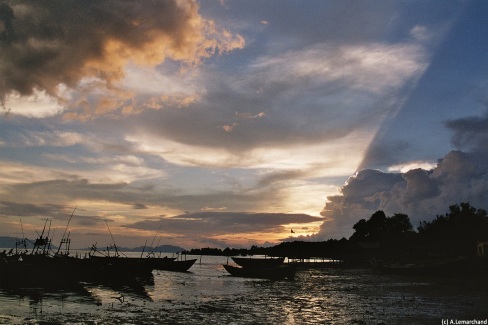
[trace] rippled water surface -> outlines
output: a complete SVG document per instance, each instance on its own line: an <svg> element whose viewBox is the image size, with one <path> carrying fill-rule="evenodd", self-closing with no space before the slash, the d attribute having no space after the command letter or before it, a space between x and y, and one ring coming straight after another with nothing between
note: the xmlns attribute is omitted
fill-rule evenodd
<svg viewBox="0 0 488 325"><path fill-rule="evenodd" d="M5 324L313 324L441 324L441 319L486 319L488 315L488 290L487 281L464 279L432 279L394 276L379 274L368 269L320 268L298 270L295 281L271 281L229 277L221 265L226 262L227 258L203 256L187 273L154 271L154 281L115 287L87 285L53 292L37 289L28 289L16 291L0 291L0 323Z"/></svg>

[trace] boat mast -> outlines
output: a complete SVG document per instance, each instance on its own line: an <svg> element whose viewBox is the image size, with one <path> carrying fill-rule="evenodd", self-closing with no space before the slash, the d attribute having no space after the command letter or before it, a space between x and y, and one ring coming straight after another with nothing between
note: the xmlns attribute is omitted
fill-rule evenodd
<svg viewBox="0 0 488 325"><path fill-rule="evenodd" d="M106 225L111 236L114 247L116 252L116 256L120 256L119 255L118 249L113 236L107 222L107 220L105 220Z"/></svg>
<svg viewBox="0 0 488 325"><path fill-rule="evenodd" d="M147 243L147 239L146 239L143 249L141 253L141 257L142 259Z"/></svg>
<svg viewBox="0 0 488 325"><path fill-rule="evenodd" d="M43 249L43 254L48 254L51 247L51 239L49 239L50 235L50 232L52 223L52 219L49 219L49 224L48 233L46 237L45 245Z"/></svg>
<svg viewBox="0 0 488 325"><path fill-rule="evenodd" d="M39 236L34 243L33 248L31 253L32 255L35 251L37 253L41 245L45 247L47 245L47 241L46 243L48 237L47 236L45 240L43 236L46 228L47 223L49 219L47 217L42 231L40 235L36 232L38 235Z"/></svg>
<svg viewBox="0 0 488 325"><path fill-rule="evenodd" d="M67 251L68 254L69 252L69 246L70 242L69 235L71 233L68 233L68 237L66 239L65 237L71 220L77 207L78 206L75 206L69 219L66 227L62 238L60 244L56 253L56 255L58 255L60 251L63 244L65 244Z"/></svg>
<svg viewBox="0 0 488 325"><path fill-rule="evenodd" d="M19 247L23 247L23 250L20 254L26 253L27 251L27 244L25 236L23 229L23 225L21 217L19 216L21 228L22 234L22 240L19 241L19 240L16 241L15 254L19 254L19 248Z"/></svg>
<svg viewBox="0 0 488 325"><path fill-rule="evenodd" d="M149 253L148 252L148 256L149 258L152 254L152 256L155 257L155 253L156 247L153 246L155 240L158 235L158 233L161 228L161 223L160 225L157 231L156 231L151 243L150 247L151 249ZM159 239L158 242L159 244Z"/></svg>

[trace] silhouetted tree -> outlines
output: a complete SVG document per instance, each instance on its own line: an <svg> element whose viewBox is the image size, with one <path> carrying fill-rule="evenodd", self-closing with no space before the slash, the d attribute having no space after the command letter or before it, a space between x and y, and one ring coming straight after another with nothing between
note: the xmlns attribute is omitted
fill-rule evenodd
<svg viewBox="0 0 488 325"><path fill-rule="evenodd" d="M399 213L395 214L391 217L387 217L383 211L378 210L371 216L369 220L362 219L353 226L354 232L350 239L351 242L356 244L359 254L364 256L385 258L402 256L410 253L411 240L415 234L409 219L408 215ZM367 244L365 243L369 243L369 249Z"/></svg>
<svg viewBox="0 0 488 325"><path fill-rule="evenodd" d="M413 231L413 227L408 216L408 215L401 213L395 213L393 216L387 219L387 229L394 235L398 235L411 234Z"/></svg>
<svg viewBox="0 0 488 325"><path fill-rule="evenodd" d="M420 238L424 246L429 246L437 249L447 255L472 255L476 254L476 241L488 240L488 216L486 210L473 208L469 203L462 203L459 205L451 205L449 208L450 211L444 215L439 215L433 220L429 222L421 222L418 228Z"/></svg>
<svg viewBox="0 0 488 325"><path fill-rule="evenodd" d="M488 216L485 210L473 208L468 202L449 206L449 212L444 215L438 215L434 220L427 222L421 222L417 233L413 231L408 215L401 213L396 213L388 218L383 211L378 210L367 220L362 218L353 226L354 232L348 241L344 238L340 240L331 239L321 242L307 242L301 241L283 242L275 246L265 248L254 245L249 249L224 248L224 250L213 248L192 249L189 253L193 254L235 256L235 255L260 254L274 256L285 256L295 258L322 257L356 261L361 261L373 256L383 258L417 258L427 255L438 254L455 256L460 255L476 255L476 241L488 240ZM380 243L379 248L371 254L362 249L361 242Z"/></svg>
<svg viewBox="0 0 488 325"><path fill-rule="evenodd" d="M386 240L395 240L404 238L405 236L413 233L413 228L410 222L408 215L404 214L395 214L391 217L387 217L383 211L378 210L371 216L369 220L362 219L353 226L354 232L350 239L353 241L367 241L371 242L373 241L382 242Z"/></svg>
<svg viewBox="0 0 488 325"><path fill-rule="evenodd" d="M349 240L356 241L377 241L381 239L385 230L386 226L386 216L384 212L380 210L378 210L371 216L369 220L362 219L353 226L353 228L355 231Z"/></svg>

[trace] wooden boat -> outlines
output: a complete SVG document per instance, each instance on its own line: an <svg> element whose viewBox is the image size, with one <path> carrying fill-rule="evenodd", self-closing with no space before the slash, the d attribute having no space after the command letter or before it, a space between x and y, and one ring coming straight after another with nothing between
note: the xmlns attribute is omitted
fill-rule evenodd
<svg viewBox="0 0 488 325"><path fill-rule="evenodd" d="M0 262L0 287L6 288L7 287L19 288L24 287L41 287L48 288L65 286L66 287L72 286L78 283L84 269L81 264L81 259L65 257L61 258L42 255L27 255L22 259L2 259Z"/></svg>
<svg viewBox="0 0 488 325"><path fill-rule="evenodd" d="M188 260L173 260L167 263L162 264L155 268L155 269L160 270L178 272L185 272L189 270L193 265L195 263L197 259L190 259Z"/></svg>
<svg viewBox="0 0 488 325"><path fill-rule="evenodd" d="M51 256L42 254L37 255L26 254L19 256L12 256L0 259L0 287L42 287L47 288L69 286L82 282L102 284L105 283L124 283L132 281L137 278L148 278L152 277L152 271L155 267L155 260L119 257L112 256L108 257L92 257L84 259L62 255ZM185 271L197 260L189 261L182 261L186 263L176 263L172 257L165 260L165 266L168 270Z"/></svg>
<svg viewBox="0 0 488 325"><path fill-rule="evenodd" d="M254 278L266 279L273 280L282 280L284 279L293 280L296 272L296 266L292 265L283 265L272 267L259 268L253 267L240 267L224 264L224 269L228 272L233 276L239 277Z"/></svg>
<svg viewBox="0 0 488 325"><path fill-rule="evenodd" d="M146 265L152 269L150 270L158 270L163 269L167 267L170 267L176 259L175 257L142 257L138 258L135 258L138 262L138 263L142 263Z"/></svg>
<svg viewBox="0 0 488 325"><path fill-rule="evenodd" d="M261 258L241 257L231 257L234 262L238 265L242 267L249 268L269 268L276 267L282 265L284 261L284 257L274 258Z"/></svg>
<svg viewBox="0 0 488 325"><path fill-rule="evenodd" d="M119 272L126 271L130 274L136 273L145 274L152 272L154 270L160 270L180 272L186 272L196 261L196 259L184 260L176 260L176 258L170 257L166 257L154 258L156 257L144 258L112 257L91 256L90 259L94 261L99 265L105 268L105 269L112 266L116 269L119 269Z"/></svg>
<svg viewBox="0 0 488 325"><path fill-rule="evenodd" d="M102 284L126 284L141 278L151 280L153 269L181 272L185 272L195 263L196 259L176 261L176 258L166 257L129 258L120 256L116 244L107 248L107 253L97 251L96 244L92 246L88 258L69 257L69 246L70 242L69 235L65 238L66 232L56 253L52 252L48 229L48 236L44 236L48 221L46 221L44 228L38 239L33 243L34 247L29 254L26 249L19 253L11 254L4 253L0 255L0 287L43 287L48 288L56 286L61 287L84 282ZM66 252L60 252L62 244L66 246ZM115 252L110 254L113 248ZM95 255L97 253L103 256Z"/></svg>

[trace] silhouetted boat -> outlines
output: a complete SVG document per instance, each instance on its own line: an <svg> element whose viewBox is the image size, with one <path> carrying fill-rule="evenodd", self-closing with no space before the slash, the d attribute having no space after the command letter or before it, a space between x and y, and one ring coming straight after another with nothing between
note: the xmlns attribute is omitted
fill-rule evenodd
<svg viewBox="0 0 488 325"><path fill-rule="evenodd" d="M76 285L79 281L82 271L81 264L81 260L76 258L62 257L54 257L43 255L26 255L17 259L1 259L0 264L0 287L9 287L13 288L30 287L42 287L49 288Z"/></svg>
<svg viewBox="0 0 488 325"><path fill-rule="evenodd" d="M224 264L224 269L228 272L233 276L239 277L254 278L266 279L273 280L284 280L282 279L294 280L295 275L296 271L296 266L292 265L283 265L272 267L266 267L262 268L256 267L240 267Z"/></svg>
<svg viewBox="0 0 488 325"><path fill-rule="evenodd" d="M49 237L50 229L50 222L47 232L47 236L44 236L48 223L47 218L42 232L33 244L33 249L29 254L25 248L19 253L12 254L4 252L0 253L0 287L42 287L47 288L59 286L68 286L82 282L99 284L108 283L119 283L124 285L139 278L152 279L152 270L161 270L181 272L185 272L195 263L196 259L178 261L171 257L148 257L132 258L120 256L118 249L116 245L108 247L106 252L97 251L96 244L93 245L87 258L69 257L69 247L70 243L69 234L66 229L57 252L53 251ZM67 246L65 252L60 252L63 245ZM111 254L112 249L116 250ZM95 255L97 253L102 256Z"/></svg>
<svg viewBox="0 0 488 325"><path fill-rule="evenodd" d="M189 270L193 265L196 261L198 259L190 259L188 260L174 260L167 263L162 264L156 267L155 269L160 270L178 272L185 272Z"/></svg>
<svg viewBox="0 0 488 325"><path fill-rule="evenodd" d="M241 257L231 257L234 262L238 265L247 268L267 268L276 267L283 264L284 260L284 257L274 258L263 258Z"/></svg>
<svg viewBox="0 0 488 325"><path fill-rule="evenodd" d="M92 247L89 255L92 262L101 264L104 269L110 268L114 268L114 271L122 271L127 270L128 274L133 274L134 276L143 275L150 273L154 270L162 270L180 272L185 272L195 263L196 259L188 260L183 260L177 261L175 257L155 257L154 254L150 254L146 257L133 257L121 257L114 241L113 246L107 247L107 252L105 253L98 251L95 243ZM109 255L111 249L115 249L115 254ZM95 255L95 253L104 254L101 256Z"/></svg>
<svg viewBox="0 0 488 325"><path fill-rule="evenodd" d="M65 256L33 255L28 254L18 258L0 259L0 287L55 287L68 286L81 282L102 284L107 283L126 283L138 278L152 277L152 270L160 270L178 272L187 272L196 261L196 259L180 260L173 258L133 258L112 256L108 257L92 257L83 259Z"/></svg>
<svg viewBox="0 0 488 325"><path fill-rule="evenodd" d="M180 272L184 272L191 268L191 267L196 261L196 259L186 260L176 260L176 258L170 257L150 257L146 258L142 257L140 258L118 257L112 256L108 257L100 256L91 256L90 260L97 264L105 269L112 268L120 272L125 272L129 274L141 274L143 275L151 272L154 270L162 270Z"/></svg>

